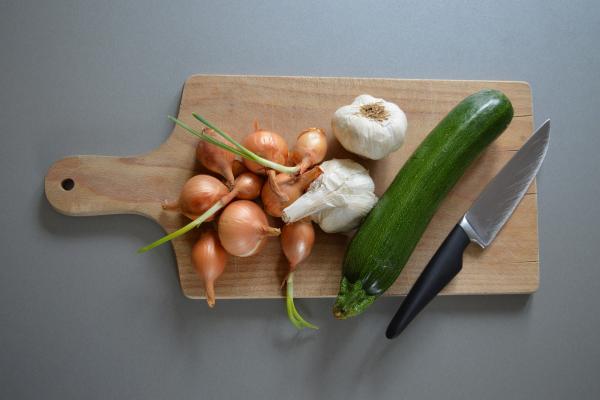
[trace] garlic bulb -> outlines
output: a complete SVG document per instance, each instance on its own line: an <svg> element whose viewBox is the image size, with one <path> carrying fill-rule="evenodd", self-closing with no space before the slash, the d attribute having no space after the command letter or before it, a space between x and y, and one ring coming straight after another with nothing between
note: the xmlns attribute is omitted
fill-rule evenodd
<svg viewBox="0 0 600 400"><path fill-rule="evenodd" d="M332 129L335 136L346 150L373 160L378 160L399 149L403 144L407 127L407 119L403 111L395 104L366 94L357 97L352 104L339 108L334 114L332 121Z"/></svg>
<svg viewBox="0 0 600 400"><path fill-rule="evenodd" d="M329 233L346 232L358 227L363 217L368 213L378 200L374 193L374 183L366 169L359 164L349 159L332 159L321 164L322 175L312 182L306 193L289 206L283 210L282 217L285 223L295 222L310 215L312 220L320 226L322 230Z"/></svg>

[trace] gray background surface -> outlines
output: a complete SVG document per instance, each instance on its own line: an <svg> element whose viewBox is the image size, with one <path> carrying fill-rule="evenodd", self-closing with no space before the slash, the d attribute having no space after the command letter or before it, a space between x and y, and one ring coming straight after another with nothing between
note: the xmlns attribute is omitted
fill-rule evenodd
<svg viewBox="0 0 600 400"><path fill-rule="evenodd" d="M599 244L600 208L598 111L600 107L600 7L598 2L497 1L447 2L357 2L352 5L308 1L293 3L264 2L60 1L0 0L0 225L0 399L198 398L203 399L251 398L270 399L506 398L589 399L600 397L600 316L597 309L600 299ZM403 336L391 343L383 338L384 329L399 299L381 299L363 316L342 323L330 316L331 300L300 300L299 306L322 330L296 334L289 324L281 301L220 301L216 310L210 312L204 303L187 300L180 292L171 250L167 246L140 257L134 250L162 234L158 225L136 216L69 218L53 212L43 197L43 176L53 161L70 154L130 155L157 147L172 130L165 116L176 112L183 81L192 73L520 80L531 82L536 124L551 116L553 122L551 148L539 179L541 259L541 288L534 296L457 297L437 299Z"/></svg>

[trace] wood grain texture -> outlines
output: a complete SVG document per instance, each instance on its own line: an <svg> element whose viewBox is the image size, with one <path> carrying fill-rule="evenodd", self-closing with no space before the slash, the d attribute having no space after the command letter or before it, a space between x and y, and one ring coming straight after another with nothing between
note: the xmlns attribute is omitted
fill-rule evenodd
<svg viewBox="0 0 600 400"><path fill-rule="evenodd" d="M515 117L507 130L470 168L442 204L398 280L388 291L387 295L404 295L447 234L483 188L524 142L533 130L531 88L524 82L461 81L292 77L219 76L195 75L185 82L178 118L194 126L201 127L190 114L194 110L239 139L250 132L255 118L263 127L280 133L292 144L298 132L311 125L326 128L330 146L329 157L356 158L345 152L333 138L330 127L331 114L341 105L349 104L357 95L366 93L395 102L407 113L409 125L405 146L382 161L358 160L368 168L376 183L377 194L381 195L412 152L444 115L463 98L483 88L494 88L504 91L513 103ZM80 216L129 213L143 215L156 221L169 233L183 225L186 219L174 213L162 211L160 201L176 198L185 181L194 174L203 171L194 159L197 139L176 126L165 143L150 153L132 157L82 156L69 157L55 163L48 172L45 183L46 196L55 209L67 215ZM536 188L533 184L516 212L491 246L485 252L471 245L465 254L463 270L442 293L447 294L486 294L531 293L537 289L539 282ZM225 272L216 284L217 298L264 298L281 297L280 282L286 271L286 263L277 239L272 239L259 255L243 259L232 257ZM344 235L327 235L318 230L314 250L307 262L300 267L295 277L296 297L331 297L337 295L341 264L347 241ZM198 233L194 232L173 242L182 291L189 298L204 298L202 283L190 264L190 249ZM75 184L72 190L64 190L60 182L71 178Z"/></svg>

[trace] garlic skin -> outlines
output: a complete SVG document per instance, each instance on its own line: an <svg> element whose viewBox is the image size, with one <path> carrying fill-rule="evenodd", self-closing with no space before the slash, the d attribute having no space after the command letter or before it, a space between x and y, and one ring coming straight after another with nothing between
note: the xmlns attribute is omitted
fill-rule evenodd
<svg viewBox="0 0 600 400"><path fill-rule="evenodd" d="M359 164L349 159L332 159L321 164L322 175L312 182L306 193L289 206L283 210L282 218L287 224L309 216L324 232L331 233L346 232L358 227L365 216L373 207L378 200L374 192L374 183L367 170Z"/></svg>
<svg viewBox="0 0 600 400"><path fill-rule="evenodd" d="M331 124L334 135L346 150L358 155L375 160L381 159L400 148L404 142L407 126L407 119L405 113L395 104L366 94L358 96L350 105L342 106L334 113Z"/></svg>

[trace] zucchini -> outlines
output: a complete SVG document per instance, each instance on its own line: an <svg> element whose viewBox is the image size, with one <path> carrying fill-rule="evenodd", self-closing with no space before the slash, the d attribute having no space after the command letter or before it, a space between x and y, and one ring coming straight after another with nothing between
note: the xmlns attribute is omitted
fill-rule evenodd
<svg viewBox="0 0 600 400"><path fill-rule="evenodd" d="M344 319L361 313L392 285L399 275L441 202L469 166L491 142L503 132L512 119L513 109L510 101L502 92L495 90L483 90L464 99L437 125L420 145L401 169L387 190L369 214L352 240L345 254L340 289L333 310L336 319Z"/></svg>

